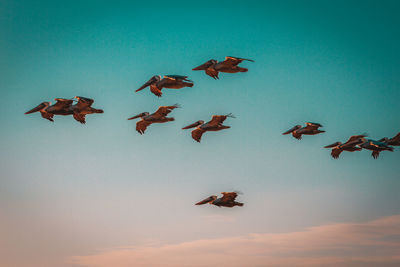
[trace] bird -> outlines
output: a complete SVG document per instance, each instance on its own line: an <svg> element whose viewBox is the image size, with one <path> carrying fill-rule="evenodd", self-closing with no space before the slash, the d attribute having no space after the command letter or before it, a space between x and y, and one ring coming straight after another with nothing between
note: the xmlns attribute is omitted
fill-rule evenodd
<svg viewBox="0 0 400 267"><path fill-rule="evenodd" d="M160 75L156 75L152 77L144 84L138 89L135 92L141 91L142 90L149 86L150 86L150 91L157 96L159 97L163 96L161 91L163 88L174 89L180 89L184 87L193 87L194 83L190 79L189 81L188 76L176 75L164 75L162 79Z"/></svg>
<svg viewBox="0 0 400 267"><path fill-rule="evenodd" d="M397 135L392 138L389 138L385 137L377 141L382 142L388 144L386 145L396 146L400 146L400 131Z"/></svg>
<svg viewBox="0 0 400 267"><path fill-rule="evenodd" d="M90 106L94 103L94 100L92 99L80 96L76 96L73 98L77 99L77 103L69 108L72 112L73 117L74 119L82 124L86 124L85 116L89 114L98 113L103 113L105 112L101 109L97 109Z"/></svg>
<svg viewBox="0 0 400 267"><path fill-rule="evenodd" d="M281 134L286 135L292 133L292 136L297 139L300 140L302 139L302 135L315 135L320 133L324 133L326 131L320 130L319 129L320 127L324 127L321 124L317 123L307 122L305 127L301 127L301 125L297 125L292 128L289 130Z"/></svg>
<svg viewBox="0 0 400 267"><path fill-rule="evenodd" d="M366 134L363 134L359 135L355 135L350 137L344 144L340 142L337 142L330 145L325 146L324 148L332 148L331 155L334 159L338 159L340 154L344 151L353 152L362 150L362 148L358 146L359 144L363 143L363 138L367 136Z"/></svg>
<svg viewBox="0 0 400 267"><path fill-rule="evenodd" d="M218 62L217 60L213 59L209 60L203 64L199 66L192 69L194 71L200 70L204 70L206 74L215 79L219 79L219 72L232 73L243 72L247 72L248 70L247 68L239 67L238 64L242 63L240 62L247 61L254 62L254 60L248 59L229 56L227 56L224 61Z"/></svg>
<svg viewBox="0 0 400 267"><path fill-rule="evenodd" d="M175 121L173 117L167 117L167 116L173 109L178 108L181 106L179 104L175 104L171 106L160 106L157 110L157 111L152 114L148 112L144 112L130 118L128 118L128 120L132 120L138 118L142 118L136 124L136 129L140 134L144 134L148 126L152 124L153 123L163 123L171 121Z"/></svg>
<svg viewBox="0 0 400 267"><path fill-rule="evenodd" d="M226 115L213 115L211 120L205 124L203 120L200 120L194 123L182 128L184 130L192 128L195 128L191 133L193 139L198 142L200 143L203 134L208 131L219 131L221 130L230 128L230 126L227 126L222 124L226 119L228 117L234 118L236 117L232 114L230 113Z"/></svg>
<svg viewBox="0 0 400 267"><path fill-rule="evenodd" d="M73 113L71 109L70 108L73 102L73 99L55 98L56 103L53 105L51 105L51 102L43 102L34 108L26 112L25 113L25 114L29 114L37 112L40 112L42 117L52 122L54 122L54 118L53 120L54 115L72 115Z"/></svg>
<svg viewBox="0 0 400 267"><path fill-rule="evenodd" d="M236 206L242 206L245 204L238 202L235 201L235 200L238 194L237 192L220 192L223 196L219 198L217 196L213 195L195 204L196 205L202 205L207 203L220 207L228 207L230 208Z"/></svg>
<svg viewBox="0 0 400 267"><path fill-rule="evenodd" d="M364 149L371 150L372 152L371 156L375 159L377 159L379 156L381 151L385 151L385 150L393 152L394 150L394 148L390 146L385 143L378 141L375 140L362 138L363 141L359 146Z"/></svg>

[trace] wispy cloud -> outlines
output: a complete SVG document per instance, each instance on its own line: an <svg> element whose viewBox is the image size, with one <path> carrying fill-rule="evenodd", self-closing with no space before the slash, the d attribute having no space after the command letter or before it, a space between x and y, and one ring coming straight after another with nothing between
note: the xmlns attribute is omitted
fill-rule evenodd
<svg viewBox="0 0 400 267"><path fill-rule="evenodd" d="M152 245L114 249L87 256L78 256L73 258L73 263L83 266L107 267L116 266L122 267L129 266L207 266L211 265L230 266L374 266L400 266L400 215L382 218L364 223L346 223L326 225L308 228L303 231L286 233L273 233L251 234L244 236L205 240L198 240L176 244Z"/></svg>

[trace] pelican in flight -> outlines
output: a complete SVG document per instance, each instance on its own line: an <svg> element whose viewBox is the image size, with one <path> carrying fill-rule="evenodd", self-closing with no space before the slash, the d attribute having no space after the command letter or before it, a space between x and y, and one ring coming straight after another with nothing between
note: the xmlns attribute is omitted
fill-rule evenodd
<svg viewBox="0 0 400 267"><path fill-rule="evenodd" d="M71 106L73 102L73 99L55 98L56 103L53 105L51 105L51 102L43 102L36 107L26 112L25 113L25 114L29 114L37 112L40 112L42 117L50 121L54 122L53 118L55 114L56 115L72 115L73 113L71 109Z"/></svg>
<svg viewBox="0 0 400 267"><path fill-rule="evenodd" d="M377 141L382 142L388 144L386 145L396 146L400 146L400 131L397 135L392 138L389 138L385 137Z"/></svg>
<svg viewBox="0 0 400 267"><path fill-rule="evenodd" d="M135 92L141 91L142 90L149 86L150 86L150 91L157 96L159 97L163 96L161 91L163 88L174 89L180 89L184 87L193 87L194 83L190 80L186 78L188 78L188 76L175 75L165 75L162 79L160 75L155 75L138 89Z"/></svg>
<svg viewBox="0 0 400 267"><path fill-rule="evenodd" d="M372 152L371 156L375 159L377 159L378 158L381 151L385 151L385 150L393 152L394 148L390 146L383 142L377 141L375 140L362 138L363 140L363 144L362 142L359 146L364 149L371 150Z"/></svg>
<svg viewBox="0 0 400 267"><path fill-rule="evenodd" d="M320 133L324 133L326 131L320 130L319 129L320 127L324 127L321 124L317 123L307 122L305 127L300 126L302 125L297 125L292 128L289 130L283 133L283 135L286 135L292 133L292 136L297 139L300 140L302 139L302 135L315 135Z"/></svg>
<svg viewBox="0 0 400 267"><path fill-rule="evenodd" d="M205 63L199 66L191 69L195 71L200 70L204 70L206 74L215 79L219 79L218 74L219 76L219 72L232 73L243 72L247 72L248 70L247 68L239 67L238 64L242 63L240 62L246 61L255 62L253 61L254 60L235 57L227 56L224 61L218 62L217 60L213 59L209 60Z"/></svg>
<svg viewBox="0 0 400 267"><path fill-rule="evenodd" d="M76 96L73 98L77 99L77 103L76 104L71 106L70 108L72 111L73 118L77 121L83 124L85 124L86 123L85 118L86 115L96 113L103 113L105 112L101 109L97 109L90 106L94 103L94 100L92 99L80 96Z"/></svg>
<svg viewBox="0 0 400 267"><path fill-rule="evenodd" d="M325 146L325 148L332 148L331 155L334 159L338 159L340 155L343 151L348 151L350 152L359 151L363 149L357 145L359 145L364 142L363 138L367 136L366 134L361 134L363 135L355 135L350 137L344 144L341 142L337 142L330 145Z"/></svg>
<svg viewBox="0 0 400 267"><path fill-rule="evenodd" d="M242 206L245 204L238 202L235 201L235 200L238 194L237 192L223 192L221 193L223 196L219 198L217 196L213 195L195 204L196 205L202 205L207 203L220 207L228 207L230 208L236 206Z"/></svg>
<svg viewBox="0 0 400 267"><path fill-rule="evenodd" d="M177 104L170 106L163 106L159 107L157 111L152 114L148 112L144 112L130 118L128 118L128 120L132 120L138 118L142 118L136 124L136 129L140 134L144 134L145 130L146 131L147 127L153 123L163 123L171 121L175 121L173 117L167 117L167 116L173 109L181 107Z"/></svg>
<svg viewBox="0 0 400 267"><path fill-rule="evenodd" d="M223 125L223 123L226 119L228 117L234 118L236 117L232 114L230 113L226 115L213 115L211 120L205 124L203 120L200 120L181 129L185 130L191 128L195 128L191 133L192 137L195 141L200 142L203 134L208 131L219 131L221 130L230 128L230 126Z"/></svg>

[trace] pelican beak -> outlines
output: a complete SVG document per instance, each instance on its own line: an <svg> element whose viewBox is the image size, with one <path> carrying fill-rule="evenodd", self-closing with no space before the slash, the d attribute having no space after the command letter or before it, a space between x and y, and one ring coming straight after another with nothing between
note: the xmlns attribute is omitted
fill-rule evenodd
<svg viewBox="0 0 400 267"><path fill-rule="evenodd" d="M213 64L209 61L207 61L207 62L199 66L192 69L193 71L200 70L205 70Z"/></svg>
<svg viewBox="0 0 400 267"><path fill-rule="evenodd" d="M144 113L141 113L137 115L130 118L127 119L130 120L131 120L142 117L143 115L144 117Z"/></svg>
<svg viewBox="0 0 400 267"><path fill-rule="evenodd" d="M198 121L194 123L182 128L184 130L196 127L204 123L202 122L204 121Z"/></svg>

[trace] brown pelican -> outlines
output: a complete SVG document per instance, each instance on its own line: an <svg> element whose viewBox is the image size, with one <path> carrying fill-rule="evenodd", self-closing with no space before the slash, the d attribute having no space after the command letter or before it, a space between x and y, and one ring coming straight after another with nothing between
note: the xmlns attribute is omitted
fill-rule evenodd
<svg viewBox="0 0 400 267"><path fill-rule="evenodd" d="M162 88L175 89L180 89L184 87L193 87L194 83L190 80L186 78L188 78L188 76L175 75L165 75L162 79L160 75L155 75L157 76L154 76L138 89L134 92L137 92L142 90L148 86L150 86L150 91L154 94L159 97L161 97L162 93L162 91L161 93Z"/></svg>
<svg viewBox="0 0 400 267"><path fill-rule="evenodd" d="M385 143L378 141L375 140L362 138L363 140L363 144L362 142L359 146L364 149L371 150L372 152L372 154L371 154L374 159L377 159L378 158L381 151L385 151L385 150L393 152L393 147L389 146Z"/></svg>
<svg viewBox="0 0 400 267"><path fill-rule="evenodd" d="M130 118L127 119L130 120L138 118L142 118L136 124L136 129L140 134L144 133L147 127L153 123L164 123L170 121L174 121L174 117L166 117L173 109L181 107L177 104L176 104L172 106L163 106L159 107L157 111L152 114L149 114L149 112L144 112Z"/></svg>
<svg viewBox="0 0 400 267"><path fill-rule="evenodd" d="M359 151L363 149L357 145L363 143L363 138L367 136L366 134L361 134L363 135L359 135L351 136L344 144L340 142L337 142L327 146L324 147L327 148L332 148L331 155L334 159L338 159L340 154L344 151L354 152L355 151Z"/></svg>
<svg viewBox="0 0 400 267"><path fill-rule="evenodd" d="M72 112L74 119L83 124L85 124L85 116L89 114L98 113L103 113L105 112L101 109L96 109L91 107L91 106L94 102L94 100L89 98L78 96L73 97L79 101L76 104L71 106L70 109Z"/></svg>
<svg viewBox="0 0 400 267"><path fill-rule="evenodd" d="M200 120L181 129L183 129L183 130L192 128L196 128L191 132L192 136L192 138L198 142L200 142L202 135L207 131L219 131L221 130L230 128L230 126L226 126L222 124L225 120L228 117L235 118L235 117L232 113L225 115L213 115L211 120L205 124L203 120Z"/></svg>
<svg viewBox="0 0 400 267"><path fill-rule="evenodd" d="M220 73L218 72L232 73L243 72L247 72L248 70L247 68L243 68L238 66L241 62L245 60L247 61L254 62L254 60L235 57L227 56L224 61L220 62L214 59L209 60L205 63L197 67L192 69L192 70L196 71L197 70L204 70L206 74L210 76L215 79L219 79L218 74Z"/></svg>
<svg viewBox="0 0 400 267"><path fill-rule="evenodd" d="M324 133L325 131L317 129L320 127L324 127L321 124L317 123L307 122L305 127L301 127L301 125L297 125L292 128L289 130L283 133L283 135L286 135L292 133L293 137L299 140L303 139L302 138L302 135L315 135L320 133Z"/></svg>
<svg viewBox="0 0 400 267"><path fill-rule="evenodd" d="M50 102L44 102L40 104L36 107L32 109L25 113L26 114L30 114L36 112L40 112L42 117L50 121L54 122L53 117L55 115L70 115L72 114L72 110L70 109L73 102L73 100L71 99L55 98L56 103L52 106Z"/></svg>
<svg viewBox="0 0 400 267"><path fill-rule="evenodd" d="M202 205L207 203L218 206L219 207L231 207L229 208L236 206L242 206L245 204L238 202L236 202L235 199L237 196L238 195L237 192L223 192L221 193L223 196L219 198L217 196L213 195L195 204L196 205Z"/></svg>
<svg viewBox="0 0 400 267"><path fill-rule="evenodd" d="M377 141L382 142L388 144L386 145L396 146L400 146L400 131L397 135L392 138L388 138L386 137L379 140Z"/></svg>

